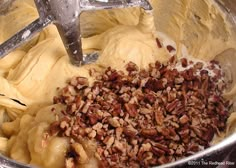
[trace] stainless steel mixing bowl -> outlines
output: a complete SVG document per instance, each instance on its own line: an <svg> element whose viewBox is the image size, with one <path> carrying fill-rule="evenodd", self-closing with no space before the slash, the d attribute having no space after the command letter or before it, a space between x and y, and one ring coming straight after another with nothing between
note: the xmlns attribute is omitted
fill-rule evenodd
<svg viewBox="0 0 236 168"><path fill-rule="evenodd" d="M182 159L175 162L159 166L160 168L173 167L198 167L196 166L203 167L205 166L210 167L215 167L218 165L210 164L209 164L211 160L213 162L218 161L219 165L233 150L234 154L236 150L236 133L235 133L230 136L226 138L221 142L204 150L193 155ZM235 32L236 30L236 1L234 0L215 0L219 5L223 11L227 13L228 17L228 18L235 26ZM0 155L0 168L32 168L31 166L22 164L8 158ZM5 0L0 0L0 8L1 8L0 12L5 11L2 9L6 9L8 2ZM236 157L234 156L235 157L234 162L229 162L229 166L236 167ZM223 167L227 167L225 164ZM13 0L8 0L11 1Z"/></svg>

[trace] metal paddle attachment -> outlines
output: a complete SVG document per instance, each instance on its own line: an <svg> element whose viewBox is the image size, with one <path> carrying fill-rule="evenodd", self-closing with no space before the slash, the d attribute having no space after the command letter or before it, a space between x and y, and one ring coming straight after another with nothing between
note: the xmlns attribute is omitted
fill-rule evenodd
<svg viewBox="0 0 236 168"><path fill-rule="evenodd" d="M0 46L0 58L2 58L15 49L24 43L32 38L36 33L40 32L43 28L52 23L56 25L70 59L72 64L79 66L92 62L96 61L99 55L94 53L91 54L83 55L82 48L81 40L80 21L80 14L84 11L98 10L107 9L119 8L136 7L140 7L146 10L153 10L148 0L34 0L39 13L39 18L34 21L2 44Z"/></svg>

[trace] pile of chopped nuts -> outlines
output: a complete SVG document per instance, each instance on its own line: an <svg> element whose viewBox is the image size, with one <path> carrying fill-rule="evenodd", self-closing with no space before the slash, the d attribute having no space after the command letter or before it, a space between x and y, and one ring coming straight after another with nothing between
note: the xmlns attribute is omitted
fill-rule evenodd
<svg viewBox="0 0 236 168"><path fill-rule="evenodd" d="M73 77L66 87L62 89L60 95L54 98L54 103L60 103L65 105L66 109L63 113L63 117L51 124L49 131L51 136L62 136L71 138L71 148L68 152L66 158L66 167L72 167L76 165L87 161L86 151L78 152L81 148L77 142L81 139L87 139L96 141L97 145L94 155L100 162L100 167L148 167L168 163L187 156L209 147L214 134L225 129L229 110L232 105L230 101L226 100L222 97L222 92L226 87L226 83L223 79L224 76L217 61L212 61L208 63L195 62L182 58L178 61L176 57L172 57L165 65L158 62L149 65L149 69L141 69L135 64L131 62L127 64L126 68L127 72L118 71L108 67L105 72L96 77L96 81L90 86L87 78L79 77Z"/></svg>

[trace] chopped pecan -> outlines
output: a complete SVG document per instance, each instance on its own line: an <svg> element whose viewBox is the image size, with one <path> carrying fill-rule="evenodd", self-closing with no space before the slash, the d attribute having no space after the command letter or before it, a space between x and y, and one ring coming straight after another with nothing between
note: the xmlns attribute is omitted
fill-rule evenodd
<svg viewBox="0 0 236 168"><path fill-rule="evenodd" d="M213 139L214 133L215 133L213 128L210 126L209 126L206 131L204 131L202 138L204 140L209 142Z"/></svg>
<svg viewBox="0 0 236 168"><path fill-rule="evenodd" d="M124 105L126 110L130 116L131 117L135 117L137 114L137 108L135 104L126 103L125 105Z"/></svg>
<svg viewBox="0 0 236 168"><path fill-rule="evenodd" d="M188 66L188 63L186 58L181 58L181 61L180 59L182 66L183 68L184 66L184 68Z"/></svg>
<svg viewBox="0 0 236 168"><path fill-rule="evenodd" d="M185 114L182 116L181 116L179 120L181 124L185 124L189 121L189 117Z"/></svg>
<svg viewBox="0 0 236 168"><path fill-rule="evenodd" d="M115 140L116 139L112 136L107 136L104 140L103 142L107 145L106 146L107 149L111 147Z"/></svg>
<svg viewBox="0 0 236 168"><path fill-rule="evenodd" d="M140 134L144 136L144 137L153 138L158 135L158 133L156 129L154 128L150 129L142 129L140 133Z"/></svg>
<svg viewBox="0 0 236 168"><path fill-rule="evenodd" d="M158 163L160 164L164 164L169 162L169 160L166 156L162 155L162 156L158 158Z"/></svg>
<svg viewBox="0 0 236 168"><path fill-rule="evenodd" d="M140 159L142 159L144 152L146 152L151 151L152 147L150 143L143 143L141 146L140 150L139 148L138 157Z"/></svg>
<svg viewBox="0 0 236 168"><path fill-rule="evenodd" d="M182 155L185 151L186 149L181 145L180 144L177 148L175 153L178 155Z"/></svg>
<svg viewBox="0 0 236 168"><path fill-rule="evenodd" d="M103 72L98 72L96 80L90 87L88 84L88 79L81 77L73 77L66 87L62 89L59 96L54 98L54 103L59 103L66 106L59 115L56 109L52 110L53 114L57 114L56 122L51 124L49 131L52 135L65 136L70 138L70 143L72 144L83 141L83 139L96 142L95 157L102 162L104 167L127 167L127 165L133 167L145 167L154 166L176 160L183 157L196 152L203 148L208 147L216 131L220 131L225 129L229 109L232 105L224 99L222 95L227 83L223 79L224 75L221 70L219 64L214 63L205 63L192 61L185 58L179 60L173 55L169 60L169 61L163 64L159 62L151 63L147 69L140 70L136 64L130 62L126 67L128 74L122 71L118 71L109 67ZM79 163L79 153L78 155L72 147L67 157L68 165L72 160L77 168ZM84 152L90 156L89 148L93 148L85 144ZM174 51L173 47L168 46L170 53ZM179 64L183 66L182 70L178 69Z"/></svg>
<svg viewBox="0 0 236 168"><path fill-rule="evenodd" d="M164 155L165 153L166 152L156 147L152 147L152 151L155 155L160 156Z"/></svg>
<svg viewBox="0 0 236 168"><path fill-rule="evenodd" d="M96 114L92 113L88 113L87 115L90 123L91 124L93 125L97 123L99 119L99 116Z"/></svg>
<svg viewBox="0 0 236 168"><path fill-rule="evenodd" d="M194 66L195 68L201 70L203 67L203 63L201 62L197 62Z"/></svg>
<svg viewBox="0 0 236 168"><path fill-rule="evenodd" d="M178 77L176 78L175 79L175 84L182 84L184 82L184 78L182 77Z"/></svg>
<svg viewBox="0 0 236 168"><path fill-rule="evenodd" d="M160 42L158 38L156 38L156 42L158 47L161 48L162 48L161 42Z"/></svg>
<svg viewBox="0 0 236 168"><path fill-rule="evenodd" d="M176 50L173 46L169 45L166 46L168 47L166 47L169 52L171 53L172 51L176 51Z"/></svg>
<svg viewBox="0 0 236 168"><path fill-rule="evenodd" d="M60 122L58 121L56 121L52 123L49 128L49 133L51 136L56 135L60 132Z"/></svg>
<svg viewBox="0 0 236 168"><path fill-rule="evenodd" d="M175 100L170 103L168 103L166 107L167 111L171 112L177 107L180 102L180 101L176 99L177 100Z"/></svg>
<svg viewBox="0 0 236 168"><path fill-rule="evenodd" d="M119 127L117 128L116 129L116 138L119 139L120 139L121 136L123 132L123 128Z"/></svg>
<svg viewBox="0 0 236 168"><path fill-rule="evenodd" d="M71 125L66 121L62 121L60 124L60 128L64 130L65 130Z"/></svg>
<svg viewBox="0 0 236 168"><path fill-rule="evenodd" d="M122 111L121 106L121 104L115 104L112 111L112 115L115 116L119 116L120 115Z"/></svg>
<svg viewBox="0 0 236 168"><path fill-rule="evenodd" d="M188 129L184 129L180 131L179 130L179 135L180 135L182 139L184 139L189 136L190 130Z"/></svg>
<svg viewBox="0 0 236 168"><path fill-rule="evenodd" d="M93 131L89 133L88 136L90 138L95 138L96 136L96 131L95 130L91 130Z"/></svg>
<svg viewBox="0 0 236 168"><path fill-rule="evenodd" d="M192 127L194 133L200 138L203 136L203 132L198 128L196 127Z"/></svg>
<svg viewBox="0 0 236 168"><path fill-rule="evenodd" d="M89 84L88 79L83 77L77 77L77 87L76 85L77 89L81 89L88 86Z"/></svg>
<svg viewBox="0 0 236 168"><path fill-rule="evenodd" d="M123 133L127 136L132 138L135 137L138 133L139 132L130 125L128 125L128 126L123 128Z"/></svg>
<svg viewBox="0 0 236 168"><path fill-rule="evenodd" d="M126 70L129 72L134 71L138 71L138 69L139 69L137 65L132 62L129 62L126 67Z"/></svg>
<svg viewBox="0 0 236 168"><path fill-rule="evenodd" d="M162 125L163 123L164 118L163 114L160 110L156 110L155 113L155 120L157 124L158 125Z"/></svg>
<svg viewBox="0 0 236 168"><path fill-rule="evenodd" d="M146 82L145 87L146 88L147 88L155 92L157 92L159 90L165 89L166 85L166 82L163 80L151 79L151 78Z"/></svg>
<svg viewBox="0 0 236 168"><path fill-rule="evenodd" d="M119 124L118 118L114 117L113 118L109 118L108 121L111 126L116 127L114 128L120 127L120 122Z"/></svg>

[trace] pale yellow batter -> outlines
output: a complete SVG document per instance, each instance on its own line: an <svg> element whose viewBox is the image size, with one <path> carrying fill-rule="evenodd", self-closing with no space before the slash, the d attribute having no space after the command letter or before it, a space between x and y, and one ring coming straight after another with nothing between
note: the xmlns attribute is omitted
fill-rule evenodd
<svg viewBox="0 0 236 168"><path fill-rule="evenodd" d="M77 67L70 64L68 57L55 27L52 25L47 28L27 44L11 53L5 58L0 60L0 94L5 95L0 97L0 122L2 126L0 142L0 150L12 158L21 162L49 168L54 167L64 167L64 155L69 144L67 139L56 137L45 140L44 132L55 119L55 117L50 111L52 107L52 97L57 94L57 87L61 87L65 86L67 80L74 76L81 76L88 77L91 83L93 80L89 75L89 69L94 68L100 72L106 67L110 66L117 69L123 69L125 64L130 61L135 63L142 68L146 68L148 64L157 60L163 62L167 60L171 55L165 47L166 45L170 44L176 48L178 57L189 56L207 61L216 58L221 62L228 78L233 80L233 83L225 94L225 98L236 100L235 96L236 92L235 80L236 76L235 66L236 52L236 33L231 26L226 20L223 14L211 0L150 0L154 9L154 17L149 13L144 13L139 8L107 11L100 11L83 13L81 17L81 26L84 37L82 41L84 51L99 50L100 54L99 60L94 64ZM31 0L17 0L6 15L0 16L0 44L12 35L38 17L37 12ZM228 134L222 133L221 137L216 137L216 142L236 130L236 116L233 112L228 121ZM163 46L162 48L158 48L156 42L156 38L159 38ZM27 106L20 104L12 100L12 98L16 99Z"/></svg>

